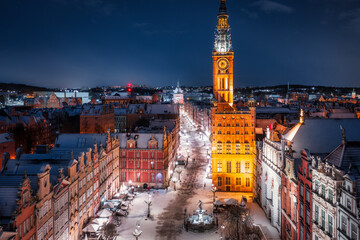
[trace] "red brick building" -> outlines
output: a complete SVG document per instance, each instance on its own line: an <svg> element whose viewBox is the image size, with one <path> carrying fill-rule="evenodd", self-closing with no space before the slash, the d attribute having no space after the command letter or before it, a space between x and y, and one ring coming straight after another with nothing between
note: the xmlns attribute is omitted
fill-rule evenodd
<svg viewBox="0 0 360 240"><path fill-rule="evenodd" d="M105 133L109 130L114 133L115 125L114 108L110 105L84 105L82 112L80 116L80 133Z"/></svg>
<svg viewBox="0 0 360 240"><path fill-rule="evenodd" d="M47 107L49 108L60 108L61 104L60 100L55 94L54 92L53 95L52 93L48 99L47 103Z"/></svg>
<svg viewBox="0 0 360 240"><path fill-rule="evenodd" d="M282 199L281 203L282 207L281 213L281 239L285 240L289 240L296 239L297 235L297 207L298 191L297 180L295 170L295 160L290 156L286 154L285 161L285 167L281 175L281 187L282 185L281 194L281 199Z"/></svg>
<svg viewBox="0 0 360 240"><path fill-rule="evenodd" d="M298 220L297 228L298 230L298 240L311 240L312 238L312 189L312 177L310 169L311 169L311 156L309 151L306 149L301 152L301 162L298 171Z"/></svg>
<svg viewBox="0 0 360 240"><path fill-rule="evenodd" d="M147 133L137 133L133 134L119 134L120 144L120 181L124 183L134 184L135 186L140 185L142 188L146 183L148 186L161 187L167 186L169 179L169 156L168 151L169 145L167 135L166 133L159 133L155 134Z"/></svg>
<svg viewBox="0 0 360 240"><path fill-rule="evenodd" d="M156 119L179 119L179 106L176 104L130 104L128 107L128 111L126 117L126 127L128 131L133 131L135 128L146 124L148 121Z"/></svg>

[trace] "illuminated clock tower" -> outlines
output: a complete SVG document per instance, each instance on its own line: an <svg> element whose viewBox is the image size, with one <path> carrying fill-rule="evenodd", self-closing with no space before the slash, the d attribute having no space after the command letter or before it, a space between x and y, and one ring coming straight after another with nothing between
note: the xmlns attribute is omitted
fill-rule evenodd
<svg viewBox="0 0 360 240"><path fill-rule="evenodd" d="M220 8L218 16L218 22L216 31L214 47L213 54L213 89L214 95L218 103L229 103L231 107L233 103L233 64L234 54L232 48L231 38L230 31L230 27L228 21L229 16L227 12L226 5L226 0L221 0L220 4Z"/></svg>
<svg viewBox="0 0 360 240"><path fill-rule="evenodd" d="M234 54L232 49L232 45L226 5L226 0L220 0L220 8L213 52L212 56L213 60L213 90L216 100L211 110L211 124L212 170L212 182L214 187L219 191L242 192L242 196L253 197L254 195L255 178L254 175L256 168L255 121L256 115L255 104L249 104L249 108L238 108L233 102L233 93L234 89L233 80L233 64Z"/></svg>

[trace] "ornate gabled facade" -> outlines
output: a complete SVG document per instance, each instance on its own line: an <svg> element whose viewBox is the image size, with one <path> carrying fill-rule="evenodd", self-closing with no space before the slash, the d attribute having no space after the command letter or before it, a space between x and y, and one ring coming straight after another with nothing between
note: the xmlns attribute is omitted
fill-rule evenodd
<svg viewBox="0 0 360 240"><path fill-rule="evenodd" d="M74 159L70 161L68 168L68 181L70 182L69 187L69 208L68 206L69 212L69 239L72 240L77 240L79 235L79 230L78 228L79 218L78 214L79 212L78 200L79 196L78 181L79 178L77 169L78 161Z"/></svg>
<svg viewBox="0 0 360 240"><path fill-rule="evenodd" d="M109 172L110 178L107 179L107 199L110 199L119 191L120 187L120 179L119 175L120 171L119 166L119 141L118 136L115 135L114 138L111 137L109 131L108 134L106 148L106 153L107 171Z"/></svg>
<svg viewBox="0 0 360 240"><path fill-rule="evenodd" d="M312 157L310 153L306 148L301 153L301 160L299 168L297 169L298 173L298 194L297 198L298 206L298 221L297 225L298 229L298 240L312 240Z"/></svg>
<svg viewBox="0 0 360 240"><path fill-rule="evenodd" d="M63 169L59 169L59 173L58 182L54 187L53 192L54 192L53 196L54 214L54 239L61 240L69 240L69 186L70 182L66 178L64 174Z"/></svg>
<svg viewBox="0 0 360 240"><path fill-rule="evenodd" d="M278 142L272 141L268 138L263 139L263 146L260 157L261 159L261 197L260 196L261 203L261 207L264 209L265 213L270 220L272 225L280 232L281 228L281 176L284 165L284 151L285 149L284 142Z"/></svg>
<svg viewBox="0 0 360 240"><path fill-rule="evenodd" d="M322 239L358 239L359 227L357 204L357 178L360 174L358 170L360 159L360 142L347 142L344 128L340 125L342 132L342 143L323 159L317 157L317 167L313 172L313 214L314 218L313 225L313 236L315 240ZM316 163L315 158L313 163Z"/></svg>
<svg viewBox="0 0 360 240"><path fill-rule="evenodd" d="M312 227L313 239L316 240L330 240L335 238L337 229L336 228L336 220L337 216L336 211L336 206L338 197L337 194L342 184L342 175L341 171L332 166L327 162L323 161L321 158L317 157L317 168L314 168L312 172L312 189L313 193L312 206L312 211L313 220Z"/></svg>
<svg viewBox="0 0 360 240"><path fill-rule="evenodd" d="M352 239L356 240L360 239L359 233L360 229L360 159L360 142L348 142L345 140L341 146L341 154L337 158L340 160L330 161L336 163L341 163L340 168L342 168L344 173L343 177L343 181L337 193L337 221L336 219L337 227L337 234L336 236L338 240Z"/></svg>
<svg viewBox="0 0 360 240"><path fill-rule="evenodd" d="M101 202L110 199L120 190L119 179L119 140L117 136L113 137L109 134L65 134L59 135L53 148L50 152L46 149L35 154L23 154L18 150L16 159L11 159L5 162L5 167L0 173L0 205L1 225L6 227L6 234L12 234L19 239L64 239L78 240L83 238L82 229L100 208ZM28 177L19 175L19 169L28 169ZM32 188L36 193L36 197L31 194ZM30 189L30 182L30 178L32 182Z"/></svg>
<svg viewBox="0 0 360 240"><path fill-rule="evenodd" d="M19 187L18 196L18 200L17 202L18 208L15 213L15 217L14 226L17 232L16 239L29 240L35 240L36 236L35 202L35 198L32 190L30 184L30 180L27 176L25 171L22 184Z"/></svg>
<svg viewBox="0 0 360 240"><path fill-rule="evenodd" d="M38 174L38 188L36 208L37 238L39 240L50 240L54 239L53 224L54 223L53 218L53 203L52 199L53 195L52 186L50 180L50 172L51 168L48 164L42 167L42 172Z"/></svg>
<svg viewBox="0 0 360 240"><path fill-rule="evenodd" d="M353 240L359 240L360 238L359 234L360 218L360 198L359 194L360 190L359 188L360 184L360 172L358 166L351 166L348 173L344 177L344 181L340 189L339 202L337 206L337 224L338 228L337 235L337 239L342 240L352 239Z"/></svg>
<svg viewBox="0 0 360 240"><path fill-rule="evenodd" d="M289 151L285 154L285 158L284 167L282 171L281 180L281 196L282 202L281 200L282 207L281 214L282 212L281 219L282 217L281 224L282 224L281 229L281 238L285 240L296 239L297 237L297 223L298 219L297 210L297 205L298 187L295 169L295 160L292 156L291 152L291 148L289 148Z"/></svg>
<svg viewBox="0 0 360 240"><path fill-rule="evenodd" d="M233 62L234 54L232 48L230 28L228 21L228 15L226 7L226 0L221 0L213 53L213 90L216 101L211 111L211 121L212 127L211 131L212 153L212 178L214 186L220 191L232 191L247 192L250 197L253 197L254 185L254 179L256 149L255 142L255 105L249 108L238 110L233 105Z"/></svg>

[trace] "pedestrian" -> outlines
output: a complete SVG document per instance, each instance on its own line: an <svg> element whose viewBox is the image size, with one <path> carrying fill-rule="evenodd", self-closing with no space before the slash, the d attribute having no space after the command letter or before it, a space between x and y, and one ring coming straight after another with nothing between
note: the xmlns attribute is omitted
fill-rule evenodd
<svg viewBox="0 0 360 240"><path fill-rule="evenodd" d="M206 185L205 181L204 184L203 189L205 189Z"/></svg>

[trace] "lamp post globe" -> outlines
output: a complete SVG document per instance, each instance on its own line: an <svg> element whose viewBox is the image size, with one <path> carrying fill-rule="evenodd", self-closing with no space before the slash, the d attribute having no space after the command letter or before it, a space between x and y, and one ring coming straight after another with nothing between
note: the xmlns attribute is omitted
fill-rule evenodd
<svg viewBox="0 0 360 240"><path fill-rule="evenodd" d="M138 240L138 239L141 235L142 234L142 230L140 229L140 225L138 222L137 225L133 233L133 237L134 236L136 240Z"/></svg>

